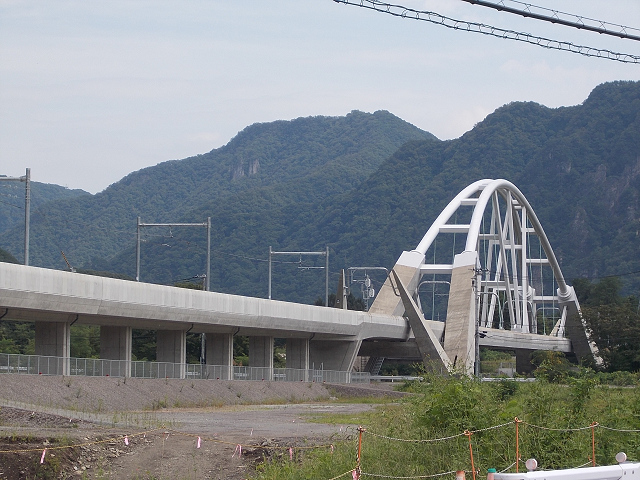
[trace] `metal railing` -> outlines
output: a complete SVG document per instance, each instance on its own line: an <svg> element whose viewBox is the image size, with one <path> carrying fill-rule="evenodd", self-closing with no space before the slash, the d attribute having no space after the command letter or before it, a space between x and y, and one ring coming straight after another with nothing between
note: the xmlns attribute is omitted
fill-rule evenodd
<svg viewBox="0 0 640 480"><path fill-rule="evenodd" d="M328 383L370 383L371 375L367 372L355 372L308 369L278 368L192 364L184 364L165 362L136 361L59 357L0 353L0 373L43 375L134 377L135 378L175 378L231 380L286 381Z"/></svg>

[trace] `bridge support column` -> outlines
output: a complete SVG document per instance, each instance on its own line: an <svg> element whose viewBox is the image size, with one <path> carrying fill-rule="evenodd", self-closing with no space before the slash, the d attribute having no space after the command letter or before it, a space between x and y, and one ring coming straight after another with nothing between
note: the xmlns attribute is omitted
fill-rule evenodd
<svg viewBox="0 0 640 480"><path fill-rule="evenodd" d="M70 323L66 322L35 322L35 354L40 356L58 357L54 359L40 359L38 367L39 373L53 375L70 375Z"/></svg>
<svg viewBox="0 0 640 480"><path fill-rule="evenodd" d="M132 327L106 326L100 326L100 358L110 360L119 360L119 362L104 362L109 364L109 374L112 376L118 376L131 377L132 335Z"/></svg>
<svg viewBox="0 0 640 480"><path fill-rule="evenodd" d="M212 333L206 333L206 352L207 378L229 380L233 380L233 334L229 333L216 334Z"/></svg>
<svg viewBox="0 0 640 480"><path fill-rule="evenodd" d="M249 336L249 367L255 367L251 369L252 375L251 379L258 380L272 380L273 371L274 338L265 336Z"/></svg>
<svg viewBox="0 0 640 480"><path fill-rule="evenodd" d="M309 364L310 354L309 339L292 338L288 338L286 342L286 368L299 370L286 373L292 378L287 378L287 380L294 380L309 381Z"/></svg>
<svg viewBox="0 0 640 480"><path fill-rule="evenodd" d="M186 332L182 330L158 330L157 335L156 358L157 362L169 362L166 364L160 363L158 366L158 378L185 378L186 352Z"/></svg>
<svg viewBox="0 0 640 480"><path fill-rule="evenodd" d="M350 371L352 370L362 342L361 340L350 341L338 340L318 340L309 342L310 357L310 361L314 369L319 370Z"/></svg>
<svg viewBox="0 0 640 480"><path fill-rule="evenodd" d="M464 251L454 257L445 328L444 349L453 365L454 369L470 375L474 374L476 342L476 297L474 289L474 280L476 276L477 251Z"/></svg>

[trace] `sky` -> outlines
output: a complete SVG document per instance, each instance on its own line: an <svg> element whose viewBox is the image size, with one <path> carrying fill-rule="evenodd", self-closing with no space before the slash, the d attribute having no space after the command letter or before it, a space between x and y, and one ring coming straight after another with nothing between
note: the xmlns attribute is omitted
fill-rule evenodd
<svg viewBox="0 0 640 480"><path fill-rule="evenodd" d="M245 127L254 123L321 115L342 116L355 109L367 112L386 110L443 140L460 137L497 108L512 101L533 101L553 108L580 104L598 84L618 80L640 80L640 64L625 64L462 31L325 0L111 0L107 2L88 2L84 0L0 0L0 175L21 176L30 167L32 180L97 193L132 172L165 161L201 154L224 145ZM394 3L451 17L612 51L640 55L640 43L525 18L457 0L394 0ZM640 29L640 2L636 0L532 0L533 5ZM504 0L512 7L523 5Z"/></svg>

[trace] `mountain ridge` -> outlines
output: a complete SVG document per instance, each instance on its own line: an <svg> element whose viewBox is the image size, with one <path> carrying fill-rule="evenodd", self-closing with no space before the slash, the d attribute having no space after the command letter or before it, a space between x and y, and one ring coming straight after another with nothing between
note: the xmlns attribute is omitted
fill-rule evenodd
<svg viewBox="0 0 640 480"><path fill-rule="evenodd" d="M175 218L167 218L173 210L145 215L142 221L202 221L211 215L214 226L211 285L214 290L245 295L266 296L266 254L270 245L276 250L331 250L331 280L333 286L340 268L352 266L393 266L401 251L413 249L445 205L466 185L481 178L504 178L515 184L527 197L541 221L568 280L581 276L592 278L640 270L640 82L613 82L597 86L582 104L552 109L532 102L513 102L498 109L458 139L441 141L426 133L408 130L400 145L389 152L389 142L380 140L368 121L383 129L384 120L398 119L389 113L363 114L359 111L345 117L307 117L299 121L249 126L223 147L224 162L215 181L225 181L224 195L202 196L211 182L201 182L197 196L181 190L183 208ZM145 234L143 246L143 280L170 283L204 273L204 232L163 231ZM301 258L274 268L274 298L311 303L324 291L324 278L305 268L314 265ZM143 192L149 205L172 201L176 182L161 165L127 175L107 193L129 188L127 195ZM94 246L83 255L85 267L132 275L136 266L132 225L122 229L127 241L109 256ZM274 177L262 177L265 168L278 160L272 151L288 152L287 160L273 167ZM639 277L625 277L627 291L636 293L640 285ZM323 137L313 130L314 121L323 125L323 132L341 133ZM258 132L254 145L248 149L245 136ZM279 144L296 136L310 142ZM327 148L342 152L338 158L328 158ZM207 160L199 157L188 167L197 174L197 163ZM367 155L378 153L376 162L368 162ZM301 157L296 147L310 153ZM313 167L298 171L305 162ZM138 179L156 174L145 183ZM396 128L408 125L394 120ZM131 219L140 212L129 211Z"/></svg>
<svg viewBox="0 0 640 480"><path fill-rule="evenodd" d="M227 145L198 156L165 162L133 172L98 194L77 200L64 199L32 212L31 264L57 268L65 268L59 252L64 244L66 254L74 264L83 265L90 263L97 257L108 258L135 242L135 220L139 215L144 222L173 222L190 221L184 213L192 203L217 201L230 195L262 187L304 180L308 190L320 196L351 187L357 180L354 171L362 171L363 179L405 141L416 138L437 140L434 136L385 111L378 111L372 114L354 111L343 117L306 117L293 120L251 125L237 134ZM21 252L20 244L15 240L16 228L0 237L0 246L15 252ZM313 176L322 180L329 190L313 189ZM65 225L60 223L59 218L67 218ZM330 176L331 182L323 181ZM256 157L260 166L256 168Z"/></svg>

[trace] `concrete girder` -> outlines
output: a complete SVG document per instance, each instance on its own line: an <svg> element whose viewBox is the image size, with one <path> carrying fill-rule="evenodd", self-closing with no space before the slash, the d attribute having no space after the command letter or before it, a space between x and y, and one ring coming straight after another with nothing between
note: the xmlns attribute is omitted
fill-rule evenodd
<svg viewBox="0 0 640 480"><path fill-rule="evenodd" d="M0 267L0 309L8 309L4 320L33 321L75 321L79 324L126 326L143 329L184 329L199 333L231 332L238 335L273 336L277 338L305 338L314 335L318 338L405 338L406 321L401 317L397 317L271 300L142 283L25 266L2 263Z"/></svg>

